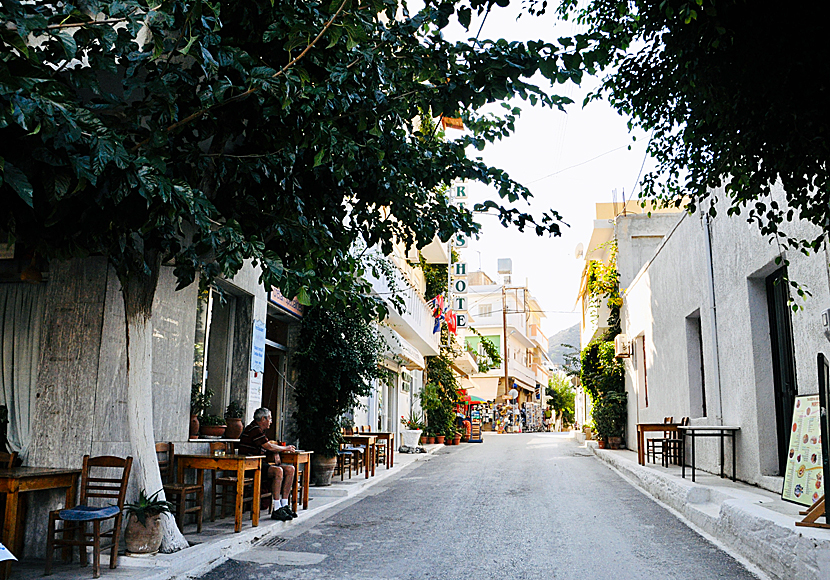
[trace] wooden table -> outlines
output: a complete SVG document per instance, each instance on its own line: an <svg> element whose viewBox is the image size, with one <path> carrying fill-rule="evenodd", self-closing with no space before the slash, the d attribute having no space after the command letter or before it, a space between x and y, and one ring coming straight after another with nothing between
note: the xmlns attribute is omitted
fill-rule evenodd
<svg viewBox="0 0 830 580"><path fill-rule="evenodd" d="M637 423L637 440L638 462L641 465L645 465L645 445L644 436L645 432L677 431L679 424L677 423L669 423L662 422L658 423Z"/></svg>
<svg viewBox="0 0 830 580"><path fill-rule="evenodd" d="M237 455L227 455L223 456L192 454L193 455L177 454L175 457L178 464L178 481L184 482L184 469L197 469L197 484L204 485L204 470L215 470L236 471L237 483L235 502L235 519L234 532L240 532L242 523L242 513L245 471L254 471L252 507L252 523L254 527L258 526L260 511L261 479L261 462L265 459L264 455L251 456Z"/></svg>
<svg viewBox="0 0 830 580"><path fill-rule="evenodd" d="M19 493L24 492L66 488L65 508L75 507L78 479L81 473L81 469L68 469L33 467L0 468L0 492L6 495L5 517L2 540L9 550L19 555L22 548L22 528L18 524L20 519L19 508ZM0 568L0 578L4 579L9 576L11 561L5 561Z"/></svg>
<svg viewBox="0 0 830 580"><path fill-rule="evenodd" d="M310 456L314 451L306 451L299 450L292 452L280 452L280 458L281 464L293 465L295 469L294 478L291 494L291 500L292 510L296 513L298 501L299 469L299 465L304 465L303 470L302 485L303 509L307 510L308 506L310 475Z"/></svg>
<svg viewBox="0 0 830 580"><path fill-rule="evenodd" d="M740 427L736 426L704 426L682 426L678 428L684 437L689 436L691 440L691 459L692 481L695 482L695 441L697 437L720 437L720 477L724 478L724 440L727 436L731 438L732 446L732 481L736 480L736 459L735 436ZM682 463L682 477L685 478L685 471L686 463L685 450L686 448L684 444L683 460Z"/></svg>
<svg viewBox="0 0 830 580"><path fill-rule="evenodd" d="M369 477L369 471L371 466L371 475L375 476L375 457L377 437L375 435L359 434L352 435L344 435L343 437L345 441L350 443L353 445L362 445L366 447L366 454L364 466L367 480Z"/></svg>
<svg viewBox="0 0 830 580"><path fill-rule="evenodd" d="M364 432L364 434L375 436L378 441L385 441L386 451L386 467L388 469L394 466L394 442L395 432Z"/></svg>

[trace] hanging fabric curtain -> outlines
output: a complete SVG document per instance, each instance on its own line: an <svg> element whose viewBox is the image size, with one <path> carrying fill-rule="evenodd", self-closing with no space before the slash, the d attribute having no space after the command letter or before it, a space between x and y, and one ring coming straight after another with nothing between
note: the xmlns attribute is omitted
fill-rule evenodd
<svg viewBox="0 0 830 580"><path fill-rule="evenodd" d="M8 408L9 422L7 436L10 449L17 452L25 465L31 440L31 418L34 412L41 332L45 315L46 286L42 284L0 284L0 393L1 403Z"/></svg>

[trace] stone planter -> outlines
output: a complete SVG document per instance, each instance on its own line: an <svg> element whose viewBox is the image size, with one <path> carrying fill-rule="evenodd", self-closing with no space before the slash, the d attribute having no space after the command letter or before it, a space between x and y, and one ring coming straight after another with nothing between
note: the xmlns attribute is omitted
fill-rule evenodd
<svg viewBox="0 0 830 580"><path fill-rule="evenodd" d="M227 425L202 425L199 429L199 433L204 437L215 438L222 438L226 430Z"/></svg>
<svg viewBox="0 0 830 580"><path fill-rule="evenodd" d="M423 430L418 429L416 430L405 429L401 431L402 445L411 448L417 448L422 431Z"/></svg>
<svg viewBox="0 0 830 580"><path fill-rule="evenodd" d="M333 472L336 466L337 461L337 457L327 457L314 453L311 457L311 484L318 487L330 486Z"/></svg>
<svg viewBox="0 0 830 580"><path fill-rule="evenodd" d="M244 429L243 419L239 418L226 418L227 428L224 434L224 438L229 439L238 439Z"/></svg>
<svg viewBox="0 0 830 580"><path fill-rule="evenodd" d="M161 515L148 516L145 521L145 525L142 525L135 516L131 514L128 519L124 534L126 549L129 554L149 555L157 553L161 543L163 531L161 524Z"/></svg>

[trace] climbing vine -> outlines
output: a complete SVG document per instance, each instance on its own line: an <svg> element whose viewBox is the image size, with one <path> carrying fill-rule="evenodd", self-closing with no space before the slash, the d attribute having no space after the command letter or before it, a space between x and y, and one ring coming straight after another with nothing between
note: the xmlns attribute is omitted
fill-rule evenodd
<svg viewBox="0 0 830 580"><path fill-rule="evenodd" d="M501 366L502 360L500 353L497 346L493 342L483 335L473 327L469 327L469 330L480 339L479 345L485 354L477 357L478 373L484 373L490 370Z"/></svg>
<svg viewBox="0 0 830 580"><path fill-rule="evenodd" d="M602 298L607 296L607 304L610 309L622 307L622 299L619 292L619 273L617 267L617 245L616 240L611 240L597 247L598 250L606 247L611 251L608 261L596 260L589 260L587 267L587 276L586 288L591 305L598 311Z"/></svg>

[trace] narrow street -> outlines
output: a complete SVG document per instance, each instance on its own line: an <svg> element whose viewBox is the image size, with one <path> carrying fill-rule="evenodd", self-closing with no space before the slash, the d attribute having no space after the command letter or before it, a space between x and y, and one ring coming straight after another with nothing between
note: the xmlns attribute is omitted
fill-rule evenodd
<svg viewBox="0 0 830 580"><path fill-rule="evenodd" d="M366 496L341 505L233 559L203 576L204 580L256 579L273 578L351 580L452 580L464 578L521 579L652 579L748 579L756 577L731 557L708 542L562 434L489 435L483 444L444 448L429 459L370 489Z"/></svg>

